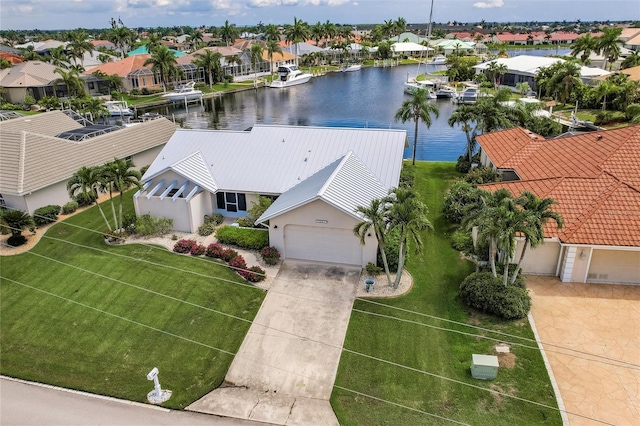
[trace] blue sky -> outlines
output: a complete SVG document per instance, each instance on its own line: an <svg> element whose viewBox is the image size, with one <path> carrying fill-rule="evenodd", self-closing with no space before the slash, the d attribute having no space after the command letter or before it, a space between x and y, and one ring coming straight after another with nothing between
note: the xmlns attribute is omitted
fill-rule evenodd
<svg viewBox="0 0 640 426"><path fill-rule="evenodd" d="M0 0L0 29L44 29L107 28L111 17L120 18L127 27L147 27L185 25L195 26L206 25L221 26L225 20L238 25L254 25L259 22L281 24L292 22L294 16L309 23L330 21L339 24L380 23L386 20L402 17L409 23L424 23L429 21L430 0ZM529 21L547 21L640 20L640 0L434 0L434 22L458 21L463 22L495 21L500 22Z"/></svg>

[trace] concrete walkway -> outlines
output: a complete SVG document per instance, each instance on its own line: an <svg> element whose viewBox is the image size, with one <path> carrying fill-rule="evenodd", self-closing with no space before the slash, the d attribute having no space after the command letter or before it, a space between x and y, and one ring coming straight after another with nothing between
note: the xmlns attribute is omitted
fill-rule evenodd
<svg viewBox="0 0 640 426"><path fill-rule="evenodd" d="M532 296L532 314L567 411L616 425L640 425L640 333L640 286L596 284L562 283L556 277L529 276L526 281ZM570 426L602 424L579 416L568 415ZM581 353L564 350L552 345L570 348ZM594 354L611 360L591 356L584 353Z"/></svg>
<svg viewBox="0 0 640 426"><path fill-rule="evenodd" d="M329 402L336 374L360 275L360 267L354 267L286 260L283 264L231 366L225 378L225 384L189 406L188 410L285 425L338 425L337 420Z"/></svg>

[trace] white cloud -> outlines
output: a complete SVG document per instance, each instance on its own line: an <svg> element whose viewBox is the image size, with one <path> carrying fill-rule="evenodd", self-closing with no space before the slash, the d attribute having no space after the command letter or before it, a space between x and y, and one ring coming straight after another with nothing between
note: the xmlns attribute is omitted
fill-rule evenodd
<svg viewBox="0 0 640 426"><path fill-rule="evenodd" d="M491 0L483 2L478 2L473 4L473 7L484 9L495 8L499 8L503 6L504 6L504 2L501 0Z"/></svg>
<svg viewBox="0 0 640 426"><path fill-rule="evenodd" d="M351 0L250 0L248 4L252 7L265 7L288 6L292 6L296 5L303 6L307 5L318 6L339 6L347 3Z"/></svg>

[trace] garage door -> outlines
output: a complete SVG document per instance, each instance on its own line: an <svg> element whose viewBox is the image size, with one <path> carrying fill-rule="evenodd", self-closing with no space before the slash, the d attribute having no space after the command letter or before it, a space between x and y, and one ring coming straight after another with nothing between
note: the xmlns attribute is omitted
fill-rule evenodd
<svg viewBox="0 0 640 426"><path fill-rule="evenodd" d="M363 248L360 244L358 238L354 235L352 230L332 228L300 226L298 225L287 225L284 232L285 242L285 257L290 258L356 265L361 265Z"/></svg>
<svg viewBox="0 0 640 426"><path fill-rule="evenodd" d="M640 284L640 252L636 251L598 250L594 250L592 256L588 275L587 282L602 283L615 283Z"/></svg>

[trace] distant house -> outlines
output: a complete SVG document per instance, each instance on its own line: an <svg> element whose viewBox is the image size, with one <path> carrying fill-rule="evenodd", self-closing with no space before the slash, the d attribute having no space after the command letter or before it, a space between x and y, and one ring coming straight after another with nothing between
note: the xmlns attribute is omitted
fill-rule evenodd
<svg viewBox="0 0 640 426"><path fill-rule="evenodd" d="M353 233L353 227L363 219L355 210L358 205L367 206L373 198L383 197L398 184L407 132L395 130L330 128L256 125L246 131L178 130L157 157L143 177L144 189L134 196L135 213L171 217L177 231L194 232L204 221L204 215L218 213L231 218L243 217L260 195L275 199L271 207L256 221L268 227L270 244L278 249L284 258L294 258L365 266L369 262L376 262L377 242L374 235L367 235L364 247Z"/></svg>
<svg viewBox="0 0 640 426"><path fill-rule="evenodd" d="M398 42L392 44L390 48L394 55L395 56L403 56L424 57L429 52L435 51L434 49L423 45L411 42Z"/></svg>
<svg viewBox="0 0 640 426"><path fill-rule="evenodd" d="M480 135L476 138L481 148L481 164L495 168L504 175L506 181L479 186L491 192L504 187L516 196L526 189L539 196L551 198L559 203L553 209L564 217L564 227L559 230L552 220L544 229L544 244L528 252L523 262L523 273L558 276L564 282L582 282L640 284L640 125L617 129L569 136L548 140L521 127ZM519 258L524 239L519 238L515 259Z"/></svg>
<svg viewBox="0 0 640 426"><path fill-rule="evenodd" d="M161 118L125 128L114 126L96 126L86 127L60 111L52 111L36 115L0 121L0 202L12 208L28 211L31 215L37 208L52 204L62 205L70 200L65 185L73 174L82 167L99 166L116 158L130 158L137 168L150 164L175 131L176 126L168 120Z"/></svg>
<svg viewBox="0 0 640 426"><path fill-rule="evenodd" d="M150 90L162 88L160 77L152 71L152 65L144 65L145 61L152 55L136 54L123 59L98 65L89 70L84 72L85 76L100 72L110 76L115 75L120 76L124 90L128 92L134 89L141 90L146 88Z"/></svg>
<svg viewBox="0 0 640 426"><path fill-rule="evenodd" d="M91 43L94 47L95 50L97 50L101 48L101 47L105 48L109 50L116 50L116 45L110 41L106 40L92 40Z"/></svg>
<svg viewBox="0 0 640 426"><path fill-rule="evenodd" d="M482 63L473 67L477 73L482 73L486 71L491 63L496 63L505 65L508 70L506 74L502 76L500 85L514 89L518 83L528 83L531 88L536 90L535 78L540 68L547 67L564 60L559 58L521 55L508 58L500 58ZM580 77L584 83L590 83L592 79L610 74L610 72L597 68L593 68L582 66L580 69Z"/></svg>
<svg viewBox="0 0 640 426"><path fill-rule="evenodd" d="M461 40L455 39L448 40L443 40L437 43L436 47L442 50L445 55L449 55L455 52L469 53L475 51L475 42L466 42Z"/></svg>

